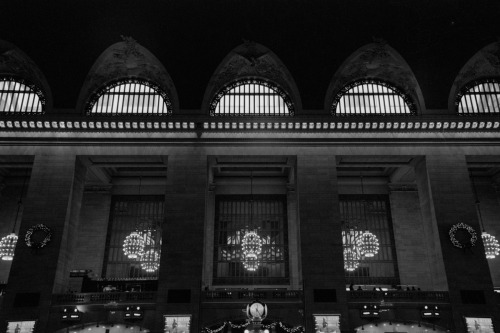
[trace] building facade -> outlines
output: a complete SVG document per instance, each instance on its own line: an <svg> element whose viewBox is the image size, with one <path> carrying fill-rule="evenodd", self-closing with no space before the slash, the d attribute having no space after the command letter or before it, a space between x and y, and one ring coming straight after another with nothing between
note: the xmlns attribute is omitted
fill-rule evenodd
<svg viewBox="0 0 500 333"><path fill-rule="evenodd" d="M140 4L66 4L6 5L1 17L0 34L0 217L0 280L2 284L0 332L203 332L207 333L256 331L279 332L494 332L500 330L500 225L497 220L500 212L500 43L496 41L498 4L418 4L279 1L273 2L184 2ZM80 39L68 35L81 32Z"/></svg>

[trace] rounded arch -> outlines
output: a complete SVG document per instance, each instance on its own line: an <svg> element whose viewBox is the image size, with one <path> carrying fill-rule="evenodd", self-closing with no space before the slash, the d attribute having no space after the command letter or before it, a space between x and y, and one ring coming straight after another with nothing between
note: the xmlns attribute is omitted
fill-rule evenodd
<svg viewBox="0 0 500 333"><path fill-rule="evenodd" d="M0 80L4 82L13 82L18 83L24 87L22 88L30 91L38 97L42 111L37 113L41 113L52 109L53 105L51 90L47 80L42 72L30 57L29 57L21 50L12 44L4 40L0 40ZM33 112L26 112L31 114Z"/></svg>
<svg viewBox="0 0 500 333"><path fill-rule="evenodd" d="M500 42L495 42L486 46L473 55L462 68L458 74L451 88L448 100L448 109L452 113L456 113L458 108L457 101L466 90L476 84L489 80L495 79L500 82Z"/></svg>
<svg viewBox="0 0 500 333"><path fill-rule="evenodd" d="M179 103L177 93L172 80L165 68L155 56L132 38L122 36L123 41L114 44L107 48L98 58L90 70L82 87L77 102L77 109L84 113L86 112L88 104L93 98L107 87L120 80L135 80L145 82L149 82L163 92L170 102L173 112L179 109Z"/></svg>
<svg viewBox="0 0 500 333"><path fill-rule="evenodd" d="M416 114L416 109L415 105L411 99L405 92L391 84L384 81L372 79L358 80L348 84L342 88L336 96L332 104L331 109L332 115L342 116L357 115L365 116L376 115L412 115Z"/></svg>
<svg viewBox="0 0 500 333"><path fill-rule="evenodd" d="M381 81L399 89L407 96L414 106L415 113L420 114L425 112L425 104L421 90L413 72L407 63L400 54L383 40L377 40L358 49L348 58L341 65L334 75L327 90L324 104L325 110L330 110L335 100L344 88L354 82L369 79Z"/></svg>
<svg viewBox="0 0 500 333"><path fill-rule="evenodd" d="M236 82L246 80L258 80L269 84L276 87L287 95L295 112L300 112L302 108L299 92L295 82L291 74L286 67L276 55L263 45L251 41L247 41L234 49L225 57L212 76L207 86L204 96L201 108L204 114L209 114L213 100L227 87Z"/></svg>

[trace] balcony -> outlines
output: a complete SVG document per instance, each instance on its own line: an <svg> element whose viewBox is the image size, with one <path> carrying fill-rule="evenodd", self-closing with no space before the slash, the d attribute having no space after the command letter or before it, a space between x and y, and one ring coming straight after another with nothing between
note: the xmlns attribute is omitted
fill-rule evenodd
<svg viewBox="0 0 500 333"><path fill-rule="evenodd" d="M109 303L126 304L130 303L135 305L140 304L148 304L156 302L156 292L100 292L96 293L82 293L60 294L53 295L52 305L68 305L91 304L107 304Z"/></svg>
<svg viewBox="0 0 500 333"><path fill-rule="evenodd" d="M251 290L253 291L245 290L217 290L213 291L205 291L202 295L202 302L207 303L233 303L246 302L257 299L269 303L298 303L302 302L303 293L299 290Z"/></svg>
<svg viewBox="0 0 500 333"><path fill-rule="evenodd" d="M431 303L449 303L449 296L448 292L442 291L401 291L348 291L348 301L352 303L359 302L377 302L381 301L395 303L418 303L422 302Z"/></svg>

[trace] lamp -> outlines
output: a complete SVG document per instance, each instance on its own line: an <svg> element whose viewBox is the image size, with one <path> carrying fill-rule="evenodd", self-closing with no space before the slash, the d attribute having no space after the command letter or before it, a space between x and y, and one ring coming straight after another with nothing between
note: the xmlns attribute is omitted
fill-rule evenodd
<svg viewBox="0 0 500 333"><path fill-rule="evenodd" d="M22 204L22 198L24 191L25 185L28 177L27 174L24 178L17 209L16 215L13 226L12 233L8 235L3 237L0 241L0 256L2 260L9 261L13 260L15 248L17 243L18 237L15 232L16 232L16 227L19 214Z"/></svg>
<svg viewBox="0 0 500 333"><path fill-rule="evenodd" d="M471 171L470 176L472 183L475 198L476 210L478 216L479 222L482 232L481 236L482 236L483 243L485 252L486 259L493 259L500 254L500 245L496 237L486 232L484 226L480 207L480 203L477 192L474 179Z"/></svg>
<svg viewBox="0 0 500 333"><path fill-rule="evenodd" d="M253 228L254 226L253 215L253 172L251 172L250 179L250 191L251 195L250 206L250 227L245 231L241 242L242 250L242 262L244 267L249 271L257 271L259 264L259 256L262 251L262 238L258 235L257 228Z"/></svg>

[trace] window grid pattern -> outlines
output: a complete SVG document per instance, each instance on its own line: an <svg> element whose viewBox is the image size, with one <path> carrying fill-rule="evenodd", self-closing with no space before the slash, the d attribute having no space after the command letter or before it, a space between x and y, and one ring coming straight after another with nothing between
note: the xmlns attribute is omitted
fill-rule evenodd
<svg viewBox="0 0 500 333"><path fill-rule="evenodd" d="M130 259L123 253L123 243L126 237L132 232L137 230L144 233L145 229L151 230L145 238L146 250L155 250L161 253L161 227L164 216L164 196L113 196L110 218L106 243L105 256L103 268L103 277L110 279L157 279L159 270L149 273L141 268L141 262L138 260Z"/></svg>
<svg viewBox="0 0 500 333"><path fill-rule="evenodd" d="M332 108L332 114L337 116L354 115L412 115L416 113L414 105L407 96L394 87L382 81L365 80L355 82L343 88L334 101Z"/></svg>
<svg viewBox="0 0 500 333"><path fill-rule="evenodd" d="M287 95L280 89L265 81L249 80L235 82L222 90L222 92L218 94L212 103L210 109L211 116L289 116L293 115L293 107Z"/></svg>
<svg viewBox="0 0 500 333"><path fill-rule="evenodd" d="M108 86L94 97L89 105L87 113L93 115L160 115L171 114L171 104L166 94L150 82L139 80L126 80L117 82Z"/></svg>
<svg viewBox="0 0 500 333"><path fill-rule="evenodd" d="M466 86L462 93L459 94L457 100L457 106L458 114L463 115L490 114L496 114L500 113L500 82L496 80L487 80L480 82L476 82L471 85Z"/></svg>
<svg viewBox="0 0 500 333"><path fill-rule="evenodd" d="M399 285L399 275L396 256L396 252L389 205L389 200L388 196L370 195L343 195L339 197L340 203L341 218L344 223L342 230L344 248L346 248L346 238L349 233L349 227L355 229L354 234L360 234L367 229L378 237L380 245L379 252L373 257L363 257L358 268L350 272L345 270L346 284L362 285Z"/></svg>
<svg viewBox="0 0 500 333"><path fill-rule="evenodd" d="M252 201L252 196L239 195L237 196L217 196L216 201L213 283L215 285L261 284L289 284L288 244L286 208L286 196L254 196ZM246 230L256 230L263 241L262 251L258 258L260 263L259 268L253 272L245 269L241 260L241 241Z"/></svg>
<svg viewBox="0 0 500 333"><path fill-rule="evenodd" d="M0 112L7 113L42 113L45 101L41 92L33 86L29 86L19 81L9 78L4 78L0 80Z"/></svg>

